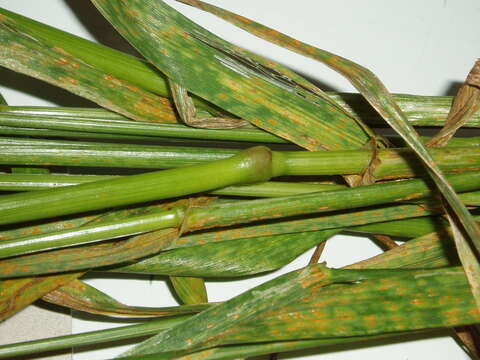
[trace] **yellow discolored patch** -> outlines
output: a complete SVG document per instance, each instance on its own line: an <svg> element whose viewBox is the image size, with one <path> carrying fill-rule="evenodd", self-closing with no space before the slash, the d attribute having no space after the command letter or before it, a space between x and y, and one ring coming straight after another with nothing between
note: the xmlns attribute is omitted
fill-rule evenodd
<svg viewBox="0 0 480 360"><path fill-rule="evenodd" d="M62 57L62 58L55 59L54 62L57 64L61 65L65 65L69 63L69 61L65 58Z"/></svg>

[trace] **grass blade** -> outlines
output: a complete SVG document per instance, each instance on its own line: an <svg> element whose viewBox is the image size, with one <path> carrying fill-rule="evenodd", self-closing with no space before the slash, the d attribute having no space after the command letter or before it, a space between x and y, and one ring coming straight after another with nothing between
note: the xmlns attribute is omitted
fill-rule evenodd
<svg viewBox="0 0 480 360"><path fill-rule="evenodd" d="M10 278L44 274L49 273L59 273L76 270L84 270L96 267L106 266L114 264L123 263L157 253L165 247L179 235L176 229L163 229L157 231L133 237L129 240L111 244L112 243L76 248L45 252L28 256L19 256L0 261L0 278Z"/></svg>
<svg viewBox="0 0 480 360"><path fill-rule="evenodd" d="M405 115L398 106L392 96L380 80L369 70L351 61L336 55L301 42L267 27L217 7L195 0L182 0L180 1L213 13L258 36L291 50L320 61L341 74L351 82L354 86L386 121L405 141L415 152L425 165L440 191L459 219L473 243L477 252L480 252L480 229L469 212L459 199L457 195L446 179L429 152L423 145L417 133L409 123Z"/></svg>
<svg viewBox="0 0 480 360"><path fill-rule="evenodd" d="M282 340L289 340L293 338L311 338L373 334L381 332L423 328L461 323L474 323L479 316L467 285L464 273L458 268L451 268L435 270L409 271L400 274L382 270L326 270L317 264L275 279L246 292L222 304L205 311L181 324L147 340L123 354L123 356L196 350L221 344L243 343ZM453 296L444 298L440 295L435 295L421 303L415 301L422 289L432 294L441 294L447 288ZM380 298L388 301L381 308L381 312L375 312L378 302L371 300ZM352 316L336 317L335 313L340 305L343 314L351 314ZM354 283L325 288L327 284L336 282ZM292 327L292 317L284 314L297 314L297 320ZM437 315L449 311L455 312L450 317ZM404 313L396 322L390 319ZM401 305L400 307L390 307L390 304ZM339 299L332 294L342 294ZM202 326L202 331L198 330L197 326ZM207 329L206 324L212 324Z"/></svg>
<svg viewBox="0 0 480 360"><path fill-rule="evenodd" d="M200 304L208 302L208 297L206 288L205 283L203 279L198 277L184 277L170 276L169 279L174 289L177 296L179 297L183 304Z"/></svg>
<svg viewBox="0 0 480 360"><path fill-rule="evenodd" d="M317 338L349 336L359 336L409 330L443 327L461 324L470 324L478 321L479 315L469 289L467 280L463 271L459 267L430 270L415 270L380 279L361 282L350 286L343 284L335 288L316 289L312 288L306 290L302 299L266 312L255 319L241 325L243 326L216 336L223 337L223 343L235 343L288 340L303 338ZM297 317L298 321L291 321Z"/></svg>
<svg viewBox="0 0 480 360"><path fill-rule="evenodd" d="M193 93L254 124L310 150L359 148L369 141L369 137L364 128L338 108L325 101L312 102L297 94L298 88L292 79L280 80L274 69L267 68L253 59L247 57L233 46L195 24L161 1L151 2L142 0L118 1L114 4L103 0L92 1L102 13L117 29L127 39L150 61L172 80ZM141 21L133 13L143 15Z"/></svg>
<svg viewBox="0 0 480 360"><path fill-rule="evenodd" d="M81 275L81 273L70 273L68 274L49 276L31 277L27 277L20 279L0 280L0 321L4 320L32 303L51 291L75 279Z"/></svg>
<svg viewBox="0 0 480 360"><path fill-rule="evenodd" d="M200 312L212 306L208 304L157 308L149 307L129 306L119 302L110 296L83 282L77 279L72 281L45 295L42 299L51 303L70 308L76 310L94 314L118 317L162 317L183 315Z"/></svg>
<svg viewBox="0 0 480 360"><path fill-rule="evenodd" d="M275 270L284 266L309 249L326 240L341 230L335 229L331 230L256 237L219 242L170 250L131 265L115 268L110 271L121 273L135 273L159 275L198 276L196 277L211 278L236 277L256 274Z"/></svg>
<svg viewBox="0 0 480 360"><path fill-rule="evenodd" d="M177 122L173 109L166 100L101 71L85 63L80 59L70 55L60 48L52 47L41 39L35 37L34 33L25 33L16 27L16 20L2 14L0 21L0 38L2 42L0 64L12 70L38 78L95 102L102 106L136 120L149 121Z"/></svg>
<svg viewBox="0 0 480 360"><path fill-rule="evenodd" d="M45 218L111 207L180 196L240 183L267 181L272 175L271 153L267 148L257 147L242 152L230 158L196 166L187 167L143 174L68 187L4 196L0 201L0 223L5 224ZM3 241L0 247L8 246Z"/></svg>

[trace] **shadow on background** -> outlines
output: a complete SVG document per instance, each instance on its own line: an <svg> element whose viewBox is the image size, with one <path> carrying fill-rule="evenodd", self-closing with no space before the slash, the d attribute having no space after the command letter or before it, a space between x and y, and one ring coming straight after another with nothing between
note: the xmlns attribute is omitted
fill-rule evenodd
<svg viewBox="0 0 480 360"><path fill-rule="evenodd" d="M139 56L135 49L121 36L99 12L91 2L87 1L69 0L65 0L65 1L77 18L93 37L98 42L109 47L134 55Z"/></svg>
<svg viewBox="0 0 480 360"><path fill-rule="evenodd" d="M0 67L0 85L48 101L52 102L59 106L72 107L99 107L91 101L82 98L58 87L49 84L40 80ZM29 105L27 104L17 104L20 105Z"/></svg>

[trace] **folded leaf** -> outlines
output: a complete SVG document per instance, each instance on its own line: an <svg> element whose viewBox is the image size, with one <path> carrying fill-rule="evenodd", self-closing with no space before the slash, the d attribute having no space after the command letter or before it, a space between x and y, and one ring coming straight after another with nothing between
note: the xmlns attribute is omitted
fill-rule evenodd
<svg viewBox="0 0 480 360"><path fill-rule="evenodd" d="M20 279L0 280L0 321L5 319L13 315L51 291L79 277L83 273L71 273L67 274L50 276L31 277L27 277Z"/></svg>
<svg viewBox="0 0 480 360"><path fill-rule="evenodd" d="M204 279L197 277L184 277L170 276L169 279L174 289L176 294L184 304L190 305L206 303L208 302L208 297Z"/></svg>
<svg viewBox="0 0 480 360"><path fill-rule="evenodd" d="M304 90L291 79L286 76L279 76L276 70L265 66L228 43L195 24L161 1L152 2L143 0L110 2L102 0L94 0L93 3L127 40L131 42L147 59L176 83L193 93L250 122L255 125L306 148L310 150L359 148L369 141L369 135L365 132L365 128L331 103L317 97L318 101L312 101L301 94Z"/></svg>
<svg viewBox="0 0 480 360"><path fill-rule="evenodd" d="M241 239L211 243L203 245L193 246L167 251L160 254L123 267L117 267L109 271L124 273L163 274L182 276L213 277L233 277L249 275L275 270L288 264L307 250L324 241L340 231L335 230L317 231Z"/></svg>
<svg viewBox="0 0 480 360"><path fill-rule="evenodd" d="M96 314L117 317L148 317L171 316L195 313L202 311L212 306L207 304L157 308L152 307L130 306L124 304L91 286L79 280L74 280L53 291L45 295L42 299L49 302L76 310Z"/></svg>
<svg viewBox="0 0 480 360"><path fill-rule="evenodd" d="M444 127L434 137L428 141L427 146L445 146L459 128L463 126L472 116L480 110L480 60L477 60L467 77L467 79L458 91L454 99L451 109Z"/></svg>

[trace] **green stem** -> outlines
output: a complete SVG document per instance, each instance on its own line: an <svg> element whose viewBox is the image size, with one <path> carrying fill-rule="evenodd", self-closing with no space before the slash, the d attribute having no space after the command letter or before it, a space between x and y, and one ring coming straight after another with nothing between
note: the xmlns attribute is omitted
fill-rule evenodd
<svg viewBox="0 0 480 360"><path fill-rule="evenodd" d="M248 185L235 185L208 192L214 195L252 197L280 197L298 195L298 194L345 189L345 185L329 183L299 183L270 181L268 182L259 183ZM74 175L52 174L4 174L0 173L0 191L30 191L43 190L66 186L71 186L103 180L118 178L114 175ZM480 206L480 192L467 192L469 193L458 194L463 203L470 206ZM421 199L415 203L422 203Z"/></svg>
<svg viewBox="0 0 480 360"><path fill-rule="evenodd" d="M240 129L218 130L194 128L178 124L134 122L119 114L114 113L104 109L90 108L71 108L0 106L0 126L7 127L29 128L48 130L80 132L82 134L95 133L102 134L156 137L232 141L240 141L270 143L288 143L288 141L260 129ZM479 138L453 138L448 146L473 146L479 143ZM436 102L447 103L451 102L451 98L428 98L432 103L432 109L422 110L423 117L427 116L428 111L438 110L435 106ZM435 121L421 122L414 125L443 126L444 121L434 116ZM403 146L403 141L396 136L388 138ZM359 95L348 94L352 98L362 101ZM477 124L480 128L480 118ZM405 106L412 106L406 102ZM422 117L418 115L412 119ZM403 98L409 95L402 95Z"/></svg>
<svg viewBox="0 0 480 360"><path fill-rule="evenodd" d="M346 229L347 232L351 232L363 234L381 234L391 236L406 238L416 238L430 233L437 232L443 233L448 228L448 224L441 216L425 216L427 217L422 217L399 220L382 222L356 226ZM480 218L474 217L478 220Z"/></svg>
<svg viewBox="0 0 480 360"><path fill-rule="evenodd" d="M4 145L0 145L1 157L0 164L7 165L63 166L102 167L129 168L162 169L195 165L228 158L238 153L241 150L208 148L139 145L99 143L95 144L82 143L78 145L57 144L53 145Z"/></svg>
<svg viewBox="0 0 480 360"><path fill-rule="evenodd" d="M193 139L272 143L289 143L287 141L267 132L257 129L240 129L218 130L194 128L179 124L134 122L122 116L100 109L54 108L30 107L0 107L0 126L21 127L55 130L90 132L122 135Z"/></svg>
<svg viewBox="0 0 480 360"><path fill-rule="evenodd" d="M159 215L155 216L150 215L138 216L128 220L121 220L99 225L88 225L73 229L60 231L39 235L29 236L13 240L0 241L0 259L54 249L83 244L89 244L100 241L152 231L161 228L178 227L177 218L178 216L162 213L163 216Z"/></svg>
<svg viewBox="0 0 480 360"><path fill-rule="evenodd" d="M215 189L238 183L258 182L267 180L273 174L277 176L275 166L271 161L272 157L269 149L262 147L257 147L245 150L230 158L194 166L135 175L74 186L33 192L8 195L0 198L0 224L7 224L76 213L174 197Z"/></svg>
<svg viewBox="0 0 480 360"><path fill-rule="evenodd" d="M108 179L112 179L118 176L110 175L88 175L30 174L4 174L0 173L0 191L29 191L42 190L65 186L69 186ZM259 197L270 197L287 196L311 192L337 190L345 187L344 185L330 184L318 184L298 183L276 182L272 181L249 185L235 185L212 191L210 193L216 195L238 196Z"/></svg>
<svg viewBox="0 0 480 360"><path fill-rule="evenodd" d="M30 191L50 189L52 188L75 185L103 180L116 178L118 176L102 175L59 175L55 174L43 175L9 174L0 174L0 191Z"/></svg>
<svg viewBox="0 0 480 360"><path fill-rule="evenodd" d="M453 97L447 96L421 96L405 94L392 94L395 102L406 116L410 124L416 126L424 126L443 127L451 108ZM355 113L369 125L385 127L386 123L367 102L363 96L355 93L332 93L328 93L332 98L353 111ZM477 128L480 127L480 113L478 112L468 120L464 126Z"/></svg>
<svg viewBox="0 0 480 360"><path fill-rule="evenodd" d="M227 158L239 152L235 149L192 147L89 143L62 142L35 140L29 140L17 145L15 139L13 145L0 145L2 156L0 163L4 165L61 166L109 167L128 168L168 168L193 165ZM365 171L370 162L372 154L370 150L349 150L347 151L323 151L319 152L299 151L273 151L273 157L283 164L284 170L280 175L337 175L360 174ZM384 179L417 176L425 174L423 166L411 150L403 148L379 150L377 155L380 162L373 174L377 179ZM442 170L446 172L460 172L480 169L480 147L446 147L431 149L431 154Z"/></svg>
<svg viewBox="0 0 480 360"><path fill-rule="evenodd" d="M341 190L297 195L295 196L245 201L238 204L223 204L194 209L189 215L185 225L191 230L201 229L219 226L226 226L259 220L274 219L311 213L317 213L371 206L393 202L418 199L432 196L436 191L428 181L423 179L413 179L404 181L390 182ZM459 192L473 191L480 188L480 172L464 173L447 177L454 189Z"/></svg>
<svg viewBox="0 0 480 360"><path fill-rule="evenodd" d="M4 126L0 126L0 136L7 136L34 137L38 138L42 137L47 138L63 138L79 140L87 140L91 139L98 140L121 141L130 142L138 142L147 141L151 142L166 141L175 141L175 139L143 136L127 135L105 133L85 132L61 130L40 129L34 128Z"/></svg>
<svg viewBox="0 0 480 360"><path fill-rule="evenodd" d="M318 213L376 205L392 202L427 197L433 194L430 184L422 179L416 179L397 182L386 183L343 190L306 194L288 197L235 202L190 209L186 218L186 209L176 208L170 211L130 218L128 222L122 221L107 223L100 226L87 226L80 228L55 232L37 236L29 236L14 240L0 242L0 258L23 254L60 247L83 244L121 236L131 234L132 229L136 232L141 231L142 226L149 227L145 231L170 227L181 227L190 231L220 226L226 226L263 220L313 213ZM457 191L470 191L480 188L480 172L448 176L448 180ZM42 192L34 192L34 195ZM47 190L42 193L51 192Z"/></svg>

